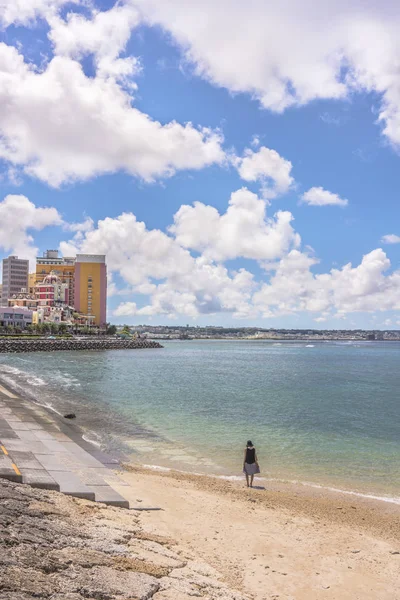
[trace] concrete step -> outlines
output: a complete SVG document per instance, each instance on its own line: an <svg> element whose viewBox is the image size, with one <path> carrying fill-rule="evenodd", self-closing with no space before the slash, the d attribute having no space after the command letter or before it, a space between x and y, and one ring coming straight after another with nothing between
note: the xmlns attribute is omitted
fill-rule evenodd
<svg viewBox="0 0 400 600"><path fill-rule="evenodd" d="M107 505L130 509L129 508L129 502L124 498L121 495L108 485L97 486L87 486L95 493L95 501L99 503L103 503Z"/></svg>
<svg viewBox="0 0 400 600"><path fill-rule="evenodd" d="M55 491L60 491L60 485L53 478L48 472L43 469L22 469L22 482L31 486L31 487Z"/></svg>
<svg viewBox="0 0 400 600"><path fill-rule="evenodd" d="M70 472L62 471L48 471L49 475L59 484L60 492L75 497L95 501L95 492L83 483L81 481L76 475Z"/></svg>
<svg viewBox="0 0 400 600"><path fill-rule="evenodd" d="M22 474L16 466L8 456L2 452L0 454L0 478L6 479L18 483L22 483Z"/></svg>
<svg viewBox="0 0 400 600"><path fill-rule="evenodd" d="M98 450L94 451L86 444L86 449L80 445L81 435L80 431L69 430L64 423L32 404L14 396L2 397L0 388L0 476L16 482L27 484L37 488L59 491L65 494L118 507L129 508L129 502L111 486L114 482L122 484L117 475L109 468L119 462Z"/></svg>

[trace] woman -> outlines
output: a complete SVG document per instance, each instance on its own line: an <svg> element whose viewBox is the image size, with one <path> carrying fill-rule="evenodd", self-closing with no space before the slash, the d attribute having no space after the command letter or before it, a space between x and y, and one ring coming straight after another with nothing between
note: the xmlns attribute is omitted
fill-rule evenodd
<svg viewBox="0 0 400 600"><path fill-rule="evenodd" d="M247 487L249 487L249 476L250 478L250 487L253 487L253 482L254 474L260 473L257 456L255 448L250 440L249 440L245 449L244 454L243 472L244 472L246 477Z"/></svg>

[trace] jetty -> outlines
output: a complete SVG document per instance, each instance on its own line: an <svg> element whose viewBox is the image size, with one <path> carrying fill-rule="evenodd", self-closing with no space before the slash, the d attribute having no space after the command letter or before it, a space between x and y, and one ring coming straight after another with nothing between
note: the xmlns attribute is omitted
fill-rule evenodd
<svg viewBox="0 0 400 600"><path fill-rule="evenodd" d="M28 337L14 338L8 337L0 338L0 353L16 353L39 352L93 350L105 350L148 349L162 348L161 344L157 342L145 339L117 339L112 337L102 336L97 337L91 336L83 338L35 338L29 339Z"/></svg>

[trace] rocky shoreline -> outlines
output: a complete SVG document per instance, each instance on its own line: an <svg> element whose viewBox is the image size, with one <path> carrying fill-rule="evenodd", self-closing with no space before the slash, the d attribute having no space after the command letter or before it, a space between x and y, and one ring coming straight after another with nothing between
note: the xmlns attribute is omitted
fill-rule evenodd
<svg viewBox="0 0 400 600"><path fill-rule="evenodd" d="M68 497L56 492L39 490L0 479L0 595L3 600L150 600L189 600L195 596L209 600L245 600L243 595L228 588L221 580L215 569L183 550L171 539L146 532L140 521L140 515L132 511L109 507L84 500Z"/></svg>
<svg viewBox="0 0 400 600"><path fill-rule="evenodd" d="M69 338L51 339L47 338L37 339L0 339L0 353L48 352L57 351L97 350L134 349L139 349L162 348L161 344L155 341L135 339L136 340L108 338L91 338L83 339Z"/></svg>

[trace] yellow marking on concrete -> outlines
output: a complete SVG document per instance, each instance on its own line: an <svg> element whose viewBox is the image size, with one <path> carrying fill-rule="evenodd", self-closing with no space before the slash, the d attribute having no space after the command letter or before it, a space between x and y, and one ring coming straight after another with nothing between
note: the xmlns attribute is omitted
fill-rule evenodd
<svg viewBox="0 0 400 600"><path fill-rule="evenodd" d="M1 450L2 450L5 455L8 455L8 451L6 449L3 445L0 445Z"/></svg>
<svg viewBox="0 0 400 600"><path fill-rule="evenodd" d="M18 468L13 462L12 464L12 468L13 468L17 475L21 475L21 473Z"/></svg>
<svg viewBox="0 0 400 600"><path fill-rule="evenodd" d="M5 395L10 398L16 399L20 398L19 397L15 395L11 392L9 391L1 385L0 386L0 392L1 392Z"/></svg>

